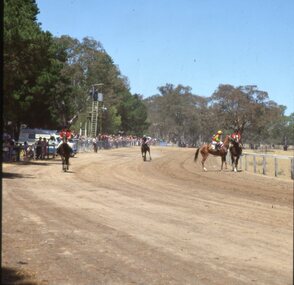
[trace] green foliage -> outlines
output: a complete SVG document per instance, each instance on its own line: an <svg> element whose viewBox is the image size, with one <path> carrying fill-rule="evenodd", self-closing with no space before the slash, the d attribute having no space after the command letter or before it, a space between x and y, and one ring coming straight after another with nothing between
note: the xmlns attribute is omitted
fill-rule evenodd
<svg viewBox="0 0 294 285"><path fill-rule="evenodd" d="M283 107L278 105L269 99L267 92L258 90L257 86L250 85L246 86L240 86L236 88L231 85L220 85L217 91L210 98L210 110L218 119L218 128L224 128L228 130L231 130L237 127L247 136L250 141L254 143L263 140L269 136L269 130L273 122L279 120L283 115Z"/></svg>
<svg viewBox="0 0 294 285"><path fill-rule="evenodd" d="M70 126L80 117L79 124L73 125L78 131L82 120L87 121L89 116L88 111L91 101L89 91L95 83L103 83L104 104L107 109L99 125L102 125L105 131L114 132L122 129L122 125L125 132L140 132L142 128L146 128L146 120L147 116L141 97L130 95L127 78L122 76L118 68L99 42L86 37L81 42L68 36L63 36L54 39L50 33L42 31L40 26L36 21L38 10L35 0L4 0L4 110L3 119L6 126L10 121L16 130L21 123L34 127L58 128L65 125ZM125 94L123 98L118 94ZM128 107L131 111L128 115Z"/></svg>
<svg viewBox="0 0 294 285"><path fill-rule="evenodd" d="M126 92L122 92L118 94L119 99L118 104L118 111L121 116L122 120L121 129L124 133L128 133L138 135L142 135L148 127L147 118L147 109L142 100L142 98L139 94L131 95L127 90Z"/></svg>
<svg viewBox="0 0 294 285"><path fill-rule="evenodd" d="M180 85L174 87L171 83L165 86L159 87L160 95L156 95L144 100L148 110L148 119L150 122L149 133L157 137L177 143L184 142L184 143L193 144L204 141L209 142L213 134L220 128L226 134L231 133L237 126L243 133L243 142L258 143L260 142L269 143L283 144L285 140L289 144L294 142L294 122L293 115L289 117L284 116L285 107L277 105L274 101L269 100L267 92L258 90L257 86L243 86L235 87L231 85L220 85L217 91L213 93L211 97L207 98L200 97L192 94L190 87L184 87Z"/></svg>
<svg viewBox="0 0 294 285"><path fill-rule="evenodd" d="M149 132L155 136L169 141L193 144L199 137L202 131L202 127L201 124L203 111L206 107L205 100L201 97L191 94L191 87L186 87L179 85L175 87L171 84L166 84L166 85L158 88L161 94L148 98L145 100L148 111L148 117L150 124Z"/></svg>
<svg viewBox="0 0 294 285"><path fill-rule="evenodd" d="M54 77L51 73L54 66L56 56L54 52L53 44L51 34L47 32L43 32L36 20L38 9L35 1L9 0L4 0L4 7L4 82L3 86L4 92L4 107L5 111L3 115L4 127L9 120L14 126L17 129L21 123L25 123L33 127L49 127L54 125L49 109L48 95L50 92L46 86L53 86Z"/></svg>
<svg viewBox="0 0 294 285"><path fill-rule="evenodd" d="M108 111L103 113L103 117L105 118L103 122L105 124L103 128L102 133L116 134L120 131L121 127L121 117L122 116L118 115L117 109L114 105L107 110Z"/></svg>
<svg viewBox="0 0 294 285"><path fill-rule="evenodd" d="M62 71L73 79L72 83L76 88L78 85L80 91L79 95L75 97L77 103L76 114L83 118L83 122L79 121L74 127L77 128L86 121L88 116L88 111L91 101L88 94L95 84L103 84L97 91L103 93L103 104L107 109L99 119L104 121L100 122L103 127L103 132L113 133L121 130L127 133L139 133L148 127L146 124L147 113L141 97L130 94L128 83L126 78L122 76L117 66L113 62L111 58L105 51L100 43L87 37L81 42L68 36L63 36L55 40L64 47L67 54L67 62Z"/></svg>

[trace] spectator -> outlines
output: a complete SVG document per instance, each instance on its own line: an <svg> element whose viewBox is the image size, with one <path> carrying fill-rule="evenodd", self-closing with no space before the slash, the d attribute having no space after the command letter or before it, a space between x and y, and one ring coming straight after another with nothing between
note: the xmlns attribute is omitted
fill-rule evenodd
<svg viewBox="0 0 294 285"><path fill-rule="evenodd" d="M47 155L47 159L49 158L48 153L48 144L46 139L44 136L42 143L42 150L41 159L45 159Z"/></svg>
<svg viewBox="0 0 294 285"><path fill-rule="evenodd" d="M94 137L92 141L93 145L94 151L96 154L98 150L97 143L97 139L95 138Z"/></svg>
<svg viewBox="0 0 294 285"><path fill-rule="evenodd" d="M36 158L37 160L42 158L42 137L39 137L39 139L36 144Z"/></svg>
<svg viewBox="0 0 294 285"><path fill-rule="evenodd" d="M26 159L28 155L28 146L29 148L27 141L25 141L23 147L24 151L24 155Z"/></svg>

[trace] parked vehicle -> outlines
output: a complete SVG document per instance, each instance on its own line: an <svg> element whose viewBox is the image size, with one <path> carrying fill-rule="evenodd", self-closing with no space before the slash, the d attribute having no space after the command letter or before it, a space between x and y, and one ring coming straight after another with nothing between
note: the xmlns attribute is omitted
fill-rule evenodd
<svg viewBox="0 0 294 285"><path fill-rule="evenodd" d="M18 142L20 144L24 144L25 141L26 143L27 141L28 145L33 145L39 138L40 137L45 138L48 140L49 140L51 136L55 135L57 131L55 130L43 129L33 128L35 129L29 128L22 128L20 131Z"/></svg>

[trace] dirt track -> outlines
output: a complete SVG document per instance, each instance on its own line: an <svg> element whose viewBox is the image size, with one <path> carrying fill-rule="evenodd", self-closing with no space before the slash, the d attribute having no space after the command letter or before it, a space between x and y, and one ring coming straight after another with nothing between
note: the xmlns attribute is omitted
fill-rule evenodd
<svg viewBox="0 0 294 285"><path fill-rule="evenodd" d="M235 174L229 169L222 172L218 171L220 158L209 157L207 164L208 172L202 172L199 162L193 162L195 149L161 148L152 147L152 161L143 162L140 156L139 149L135 147L91 153L79 154L71 160L70 172L62 173L59 159L35 162L24 165L15 164L3 165L2 263L5 275L16 282L10 284L24 284L28 280L35 281L29 284L90 284L140 284L144 285L179 284L208 284L233 285L240 284L291 285L293 280L293 182L240 172Z"/></svg>

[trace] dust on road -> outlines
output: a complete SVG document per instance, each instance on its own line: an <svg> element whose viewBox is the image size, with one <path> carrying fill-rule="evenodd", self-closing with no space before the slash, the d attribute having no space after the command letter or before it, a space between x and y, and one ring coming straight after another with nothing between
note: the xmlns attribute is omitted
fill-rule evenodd
<svg viewBox="0 0 294 285"><path fill-rule="evenodd" d="M220 158L209 157L206 164L209 171L205 173L201 169L200 162L193 162L195 149L155 147L151 149L152 161L142 162L139 146L91 153L82 153L71 159L70 172L62 173L60 159L22 164L3 164L2 265L8 281L14 279L16 285L29 281L33 284L144 284L148 285L173 284L221 284L241 284L292 285L293 255L293 184L291 180L286 181L242 172L234 173L230 170L220 171Z"/></svg>

